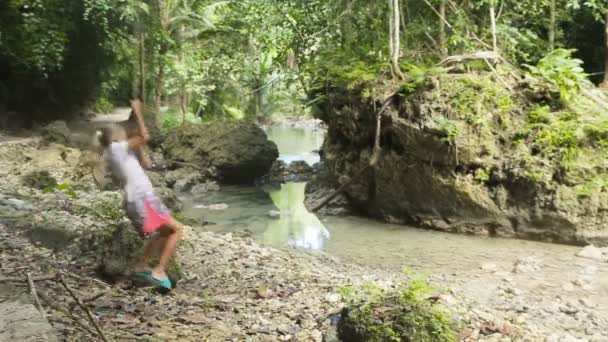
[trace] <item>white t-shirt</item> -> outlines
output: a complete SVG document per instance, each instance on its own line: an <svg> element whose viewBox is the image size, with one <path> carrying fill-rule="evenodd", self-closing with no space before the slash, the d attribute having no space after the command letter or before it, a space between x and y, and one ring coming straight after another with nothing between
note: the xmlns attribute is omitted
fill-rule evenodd
<svg viewBox="0 0 608 342"><path fill-rule="evenodd" d="M129 147L126 141L114 142L105 150L105 158L115 175L118 176L123 183L126 196L128 202L134 202L140 197L145 195L146 193L153 192L153 187L148 177L145 173L136 155Z"/></svg>

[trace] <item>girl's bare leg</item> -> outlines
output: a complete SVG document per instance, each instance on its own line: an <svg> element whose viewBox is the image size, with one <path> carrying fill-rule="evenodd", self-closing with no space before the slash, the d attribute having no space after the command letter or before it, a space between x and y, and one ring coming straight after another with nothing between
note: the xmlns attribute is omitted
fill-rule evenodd
<svg viewBox="0 0 608 342"><path fill-rule="evenodd" d="M166 236L160 235L162 234L158 234L153 236L150 240L146 242L142 256L137 263L134 268L135 272L144 272L151 271L151 268L149 266L149 261L153 256L158 255L166 242Z"/></svg>
<svg viewBox="0 0 608 342"><path fill-rule="evenodd" d="M168 265L170 258L174 255L176 248L177 242L183 235L183 225L173 219L172 219L161 228L161 234L166 236L162 248L158 265L152 270L152 276L157 279L164 279L168 278L166 273Z"/></svg>

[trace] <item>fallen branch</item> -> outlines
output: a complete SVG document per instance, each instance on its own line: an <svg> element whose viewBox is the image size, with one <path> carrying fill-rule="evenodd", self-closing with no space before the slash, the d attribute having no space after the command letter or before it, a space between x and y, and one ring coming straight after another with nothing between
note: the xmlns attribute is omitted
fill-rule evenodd
<svg viewBox="0 0 608 342"><path fill-rule="evenodd" d="M439 63L440 66L444 66L477 60L491 60L495 62L499 62L504 63L506 62L499 54L493 51L482 51L474 53L469 54L449 56Z"/></svg>
<svg viewBox="0 0 608 342"><path fill-rule="evenodd" d="M30 290L30 292L39 310L43 318L46 319L46 314L41 304L40 299L37 293L34 281L30 273L28 271L27 276L27 278Z"/></svg>
<svg viewBox="0 0 608 342"><path fill-rule="evenodd" d="M80 299L66 282L64 277L60 274L59 279L64 287L76 302L81 309L86 313L89 319L94 326L98 334L104 342L109 342L108 338L105 335L103 331L97 322L88 308L84 305Z"/></svg>
<svg viewBox="0 0 608 342"><path fill-rule="evenodd" d="M503 83L504 86L512 92L513 92L513 88L501 77L497 71L486 58L484 60L487 65L492 71L501 83Z"/></svg>
<svg viewBox="0 0 608 342"><path fill-rule="evenodd" d="M131 296L128 292L124 290L119 287L113 287L106 283L98 279L90 277L86 277L80 276L76 274L67 272L67 276L68 276L82 282L87 281L95 283L107 289L115 290L121 294L125 296Z"/></svg>
<svg viewBox="0 0 608 342"><path fill-rule="evenodd" d="M108 294L108 291L102 291L98 293L84 299L83 298L83 303L87 303L92 302Z"/></svg>
<svg viewBox="0 0 608 342"><path fill-rule="evenodd" d="M27 282L29 281L28 277L25 278L21 277L0 277L0 282ZM44 281L53 280L57 277L56 276L55 274L51 274L42 276L35 277L31 277L32 282L33 281Z"/></svg>
<svg viewBox="0 0 608 342"><path fill-rule="evenodd" d="M39 295L47 304L51 308L56 311L61 312L72 319L75 323L91 335L95 336L96 334L87 324L83 322L77 317L73 315L72 311L58 304L56 300L51 300L44 292L40 291Z"/></svg>

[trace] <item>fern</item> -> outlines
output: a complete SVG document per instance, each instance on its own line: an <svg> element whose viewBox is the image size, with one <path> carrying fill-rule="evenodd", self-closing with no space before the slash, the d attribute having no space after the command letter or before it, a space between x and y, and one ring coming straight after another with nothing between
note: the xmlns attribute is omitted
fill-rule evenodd
<svg viewBox="0 0 608 342"><path fill-rule="evenodd" d="M533 75L541 77L553 85L559 90L561 99L568 102L574 100L575 96L579 94L581 89L586 88L590 88L592 85L582 67L583 62L578 59L572 58L572 53L576 50L557 49L546 56L535 66L525 65Z"/></svg>

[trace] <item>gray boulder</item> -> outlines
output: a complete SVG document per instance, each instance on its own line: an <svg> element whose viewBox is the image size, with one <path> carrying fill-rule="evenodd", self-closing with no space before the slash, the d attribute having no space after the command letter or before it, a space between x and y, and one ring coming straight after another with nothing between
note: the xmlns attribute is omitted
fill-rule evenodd
<svg viewBox="0 0 608 342"><path fill-rule="evenodd" d="M213 169L218 180L224 183L241 184L251 183L257 178L267 173L271 166L278 156L278 150L275 144L268 139L264 131L253 122L244 121L236 122L221 122L202 125L188 125L176 128L168 134L162 146L168 162L187 163L193 164L202 169Z"/></svg>
<svg viewBox="0 0 608 342"><path fill-rule="evenodd" d="M58 120L53 122L42 128L41 133L42 137L46 143L55 143L65 145L69 145L71 141L71 132L67 125L65 121Z"/></svg>

